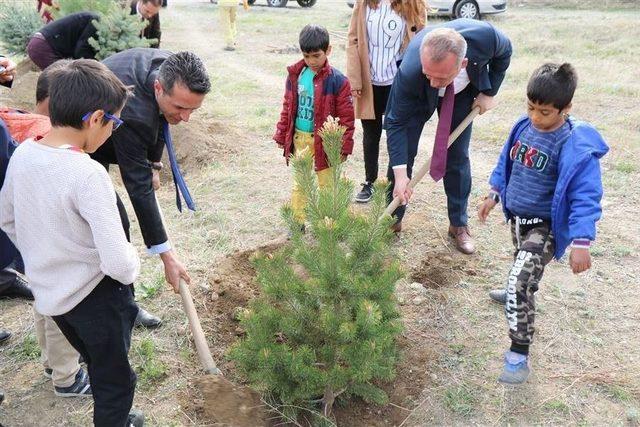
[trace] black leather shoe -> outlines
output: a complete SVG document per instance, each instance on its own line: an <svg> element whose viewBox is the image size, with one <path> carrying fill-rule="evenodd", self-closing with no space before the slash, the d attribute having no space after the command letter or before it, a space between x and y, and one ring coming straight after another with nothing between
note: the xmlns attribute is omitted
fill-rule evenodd
<svg viewBox="0 0 640 427"><path fill-rule="evenodd" d="M28 282L19 276L15 274L15 279L13 283L6 290L0 294L0 298L20 298L32 301L34 298L31 290L28 285Z"/></svg>
<svg viewBox="0 0 640 427"><path fill-rule="evenodd" d="M132 409L128 417L128 427L143 427L144 425L145 418L143 412L139 410Z"/></svg>
<svg viewBox="0 0 640 427"><path fill-rule="evenodd" d="M145 310L139 307L139 310L135 320L134 327L144 327L149 329L153 329L161 326L162 322L160 318L155 316L151 314Z"/></svg>
<svg viewBox="0 0 640 427"><path fill-rule="evenodd" d="M4 343L6 341L10 338L12 334L8 331L4 330L0 330L0 343Z"/></svg>

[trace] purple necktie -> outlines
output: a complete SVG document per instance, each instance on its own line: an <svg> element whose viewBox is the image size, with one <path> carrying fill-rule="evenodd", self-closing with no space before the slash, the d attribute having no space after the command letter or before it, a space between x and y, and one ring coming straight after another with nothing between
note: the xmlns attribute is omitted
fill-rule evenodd
<svg viewBox="0 0 640 427"><path fill-rule="evenodd" d="M451 128L454 100L455 95L453 82L446 87L440 110L438 123L432 155L429 173L436 182L444 177L446 170L448 141Z"/></svg>

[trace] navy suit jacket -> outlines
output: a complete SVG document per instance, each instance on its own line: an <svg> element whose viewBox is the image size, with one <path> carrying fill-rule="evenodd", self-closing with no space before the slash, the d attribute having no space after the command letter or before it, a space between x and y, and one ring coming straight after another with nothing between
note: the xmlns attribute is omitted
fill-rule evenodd
<svg viewBox="0 0 640 427"><path fill-rule="evenodd" d="M407 48L401 65L392 85L385 115L385 125L390 162L390 167L408 163L408 144L417 144L418 141L408 141L407 129L412 126L422 126L432 115L438 105L438 89L432 87L423 72L420 60L420 46L423 39L429 32L437 28L452 28L462 35L467 43L467 55L468 63L466 69L471 85L480 92L490 96L496 95L505 76L506 71L509 66L512 52L511 42L502 32L487 22L467 19L459 19L442 24L426 27L414 37Z"/></svg>

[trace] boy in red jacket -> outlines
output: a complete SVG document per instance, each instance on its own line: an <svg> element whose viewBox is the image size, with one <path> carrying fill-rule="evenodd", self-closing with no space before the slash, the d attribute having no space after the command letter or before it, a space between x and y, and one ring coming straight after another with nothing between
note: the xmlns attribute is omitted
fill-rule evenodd
<svg viewBox="0 0 640 427"><path fill-rule="evenodd" d="M282 112L273 138L284 151L284 155L288 160L291 155L306 149L313 151L315 168L320 187L329 186L332 176L319 132L328 117L331 116L339 119L339 123L347 128L343 138L342 154L344 160L353 150L354 112L349 81L342 73L330 65L327 58L331 52L329 33L323 26L307 25L302 30L299 37L300 48L303 54L303 59L287 68L288 74ZM294 177L294 182L291 203L296 220L304 225L306 200Z"/></svg>

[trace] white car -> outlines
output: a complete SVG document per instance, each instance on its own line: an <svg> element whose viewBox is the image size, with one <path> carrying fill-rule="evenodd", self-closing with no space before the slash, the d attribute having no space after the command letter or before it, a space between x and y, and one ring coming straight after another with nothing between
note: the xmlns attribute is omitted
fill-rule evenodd
<svg viewBox="0 0 640 427"><path fill-rule="evenodd" d="M428 14L432 16L450 16L454 18L461 18L480 19L481 15L486 14L492 14L504 12L507 6L507 0L429 0L427 4L429 7ZM347 4L352 8L354 5L354 0L347 0Z"/></svg>
<svg viewBox="0 0 640 427"><path fill-rule="evenodd" d="M439 16L451 16L455 18L459 18L480 19L481 15L501 13L506 10L507 4L507 0L428 0L429 9L428 14Z"/></svg>

